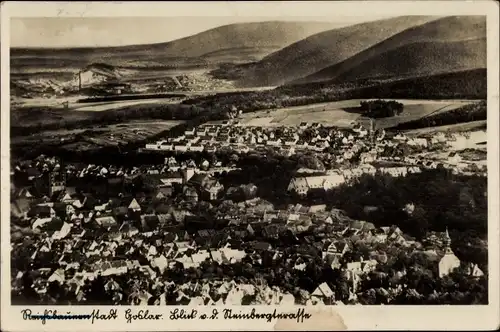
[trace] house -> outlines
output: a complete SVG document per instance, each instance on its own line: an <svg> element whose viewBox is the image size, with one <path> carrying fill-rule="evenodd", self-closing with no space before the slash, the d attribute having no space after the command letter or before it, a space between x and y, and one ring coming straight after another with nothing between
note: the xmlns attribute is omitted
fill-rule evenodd
<svg viewBox="0 0 500 332"><path fill-rule="evenodd" d="M295 148L291 146L285 146L287 147L283 147L280 151L284 156L292 156L295 152Z"/></svg>
<svg viewBox="0 0 500 332"><path fill-rule="evenodd" d="M341 264L340 259L338 255L335 255L327 254L324 258L325 261L327 265L328 265L333 269L339 269L341 268Z"/></svg>
<svg viewBox="0 0 500 332"><path fill-rule="evenodd" d="M171 172L161 177L160 180L163 185L172 185L176 183L181 184L183 183L183 175L179 172Z"/></svg>
<svg viewBox="0 0 500 332"><path fill-rule="evenodd" d="M484 276L484 275L483 271L479 268L477 264L471 263L470 263L466 266L465 271L466 273L472 277L477 278Z"/></svg>
<svg viewBox="0 0 500 332"><path fill-rule="evenodd" d="M149 231L153 230L159 225L159 221L158 217L154 214L147 214L145 215L141 215L140 217L141 221L141 225L142 231L146 232Z"/></svg>
<svg viewBox="0 0 500 332"><path fill-rule="evenodd" d="M326 140L321 139L316 141L315 144L316 149L321 151L322 150L328 147L330 147L330 143Z"/></svg>
<svg viewBox="0 0 500 332"><path fill-rule="evenodd" d="M304 271L307 265L307 264L302 257L299 257L295 262L294 266L292 267L296 270Z"/></svg>
<svg viewBox="0 0 500 332"><path fill-rule="evenodd" d="M130 210L133 212L140 212L141 210L141 208L139 204L135 198L134 197L128 207L129 211Z"/></svg>
<svg viewBox="0 0 500 332"><path fill-rule="evenodd" d="M73 225L65 222L64 223L60 230L53 233L55 234L52 235L52 239L56 239L59 240L64 238L70 233L72 226Z"/></svg>
<svg viewBox="0 0 500 332"><path fill-rule="evenodd" d="M59 284L63 284L65 280L65 270L63 269L57 269L48 279L47 281L50 283L53 282L58 282Z"/></svg>
<svg viewBox="0 0 500 332"><path fill-rule="evenodd" d="M313 213L324 212L326 209L326 204L321 204L319 205L313 205L309 207L309 211L307 212Z"/></svg>
<svg viewBox="0 0 500 332"><path fill-rule="evenodd" d="M296 143L295 146L298 148L304 149L308 147L309 143L304 140L299 139Z"/></svg>
<svg viewBox="0 0 500 332"><path fill-rule="evenodd" d="M367 273L372 271L375 270L375 269L378 264L378 263L376 260L372 259L370 260L362 261L361 263L362 271L363 273Z"/></svg>
<svg viewBox="0 0 500 332"><path fill-rule="evenodd" d="M276 139L268 139L266 143L266 145L271 146L279 146L281 143L281 139L277 138L278 139L274 138Z"/></svg>
<svg viewBox="0 0 500 332"><path fill-rule="evenodd" d="M173 143L167 142L162 142L159 147L160 150L171 151L175 150L174 149L174 147Z"/></svg>
<svg viewBox="0 0 500 332"><path fill-rule="evenodd" d="M408 172L408 168L406 167L390 167L386 168L380 168L380 171L383 173L389 174L392 176L396 177L401 176L405 176Z"/></svg>
<svg viewBox="0 0 500 332"><path fill-rule="evenodd" d="M214 179L212 179L206 183L203 188L204 191L208 197L209 200L216 200L224 189L223 185L219 183L220 182Z"/></svg>
<svg viewBox="0 0 500 332"><path fill-rule="evenodd" d="M267 238L269 238L278 239L281 233L282 235L286 230L286 229L285 225L281 224L273 224L266 226L263 230L262 235Z"/></svg>
<svg viewBox="0 0 500 332"><path fill-rule="evenodd" d="M186 136L190 135L194 135L196 130L194 129L196 128L193 128L185 130L184 135Z"/></svg>
<svg viewBox="0 0 500 332"><path fill-rule="evenodd" d="M400 133L399 133L394 136L393 135L393 140L397 141L402 142L407 140L407 138L404 134Z"/></svg>
<svg viewBox="0 0 500 332"><path fill-rule="evenodd" d="M378 264L379 263L375 260L365 260L361 259L360 261L347 263L346 270L352 275L350 276L357 275L361 275L359 274L367 273L374 270Z"/></svg>
<svg viewBox="0 0 500 332"><path fill-rule="evenodd" d="M326 255L332 255L342 257L349 249L349 245L345 242L338 241L334 242L332 242L326 241L323 247L323 257L326 257Z"/></svg>
<svg viewBox="0 0 500 332"><path fill-rule="evenodd" d="M184 143L179 143L179 144L174 146L174 151L179 151L184 152L188 151L188 145Z"/></svg>
<svg viewBox="0 0 500 332"><path fill-rule="evenodd" d="M145 147L145 149L150 150L160 150L161 148L161 142L157 142L157 143L146 144Z"/></svg>
<svg viewBox="0 0 500 332"><path fill-rule="evenodd" d="M198 193L196 189L190 186L189 186L184 189L184 194L187 200L194 202L197 202L199 198Z"/></svg>
<svg viewBox="0 0 500 332"><path fill-rule="evenodd" d="M420 147L427 148L428 144L427 139L423 138L414 138L410 139L405 143L411 146L415 146Z"/></svg>
<svg viewBox="0 0 500 332"><path fill-rule="evenodd" d="M316 300L318 300L322 301L326 304L331 303L334 301L334 293L331 289L326 282L324 282L318 286L311 295L312 298L316 298Z"/></svg>
<svg viewBox="0 0 500 332"><path fill-rule="evenodd" d="M114 217L112 216L101 216L103 217L98 217L95 219L98 224L105 228L109 228L117 225L117 223Z"/></svg>
<svg viewBox="0 0 500 332"><path fill-rule="evenodd" d="M206 145L205 147L205 151L209 153L215 153L217 151L217 147L213 145Z"/></svg>
<svg viewBox="0 0 500 332"><path fill-rule="evenodd" d="M171 197L173 193L173 187L170 185L164 185L159 187L158 188L155 197L158 200L162 200Z"/></svg>

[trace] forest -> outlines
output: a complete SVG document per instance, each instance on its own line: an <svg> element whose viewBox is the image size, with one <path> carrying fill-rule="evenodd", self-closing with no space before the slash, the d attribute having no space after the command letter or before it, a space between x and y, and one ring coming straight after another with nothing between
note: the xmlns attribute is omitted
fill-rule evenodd
<svg viewBox="0 0 500 332"><path fill-rule="evenodd" d="M205 108L228 109L234 105L244 112L252 112L257 110L287 107L352 99L379 98L434 99L486 99L486 69L473 70L439 75L389 81L365 80L360 80L352 82L324 82L281 86L273 90L248 92L226 93L188 99L182 104L195 105Z"/></svg>

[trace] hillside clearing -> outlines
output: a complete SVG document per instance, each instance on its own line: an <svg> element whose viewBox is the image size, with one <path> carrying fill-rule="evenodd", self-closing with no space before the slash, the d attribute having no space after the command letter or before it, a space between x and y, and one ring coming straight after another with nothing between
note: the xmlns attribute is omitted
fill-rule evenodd
<svg viewBox="0 0 500 332"><path fill-rule="evenodd" d="M343 127L350 127L355 120L368 126L369 119L362 116L356 109L359 105L362 99L353 99L336 102L316 104L271 110L260 111L252 113L246 113L241 116L241 125L246 126L294 126L298 125L302 122L316 122L325 125ZM398 99L397 101L405 105L403 113L398 116L387 118L376 119L375 123L378 128L388 128L403 122L411 121L417 119L439 112L446 112L468 104L476 102L472 100L428 100Z"/></svg>

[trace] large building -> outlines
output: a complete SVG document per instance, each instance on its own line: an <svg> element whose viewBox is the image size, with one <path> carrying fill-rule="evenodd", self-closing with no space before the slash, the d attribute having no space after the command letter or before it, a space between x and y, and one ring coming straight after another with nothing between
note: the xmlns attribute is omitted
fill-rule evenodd
<svg viewBox="0 0 500 332"><path fill-rule="evenodd" d="M327 174L329 175L312 176L300 177L296 177L292 179L288 187L288 191L294 191L300 195L306 195L310 190L317 189L322 189L326 190L331 189L340 185L344 183L345 179L344 175L340 174Z"/></svg>
<svg viewBox="0 0 500 332"><path fill-rule="evenodd" d="M77 82L79 90L80 89L99 84L110 82L118 82L120 76L117 72L112 66L108 66L103 64L92 64L82 70L76 75L75 79Z"/></svg>

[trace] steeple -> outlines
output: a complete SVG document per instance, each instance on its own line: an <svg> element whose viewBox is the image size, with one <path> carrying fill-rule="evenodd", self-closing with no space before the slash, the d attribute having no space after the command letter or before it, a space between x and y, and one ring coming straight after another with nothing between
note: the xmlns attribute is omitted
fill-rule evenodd
<svg viewBox="0 0 500 332"><path fill-rule="evenodd" d="M446 227L445 235L443 240L445 247L445 251L438 265L439 273L439 277L441 278L445 276L450 274L452 271L460 266L460 260L454 254L451 248L451 239L448 232L448 230Z"/></svg>
<svg viewBox="0 0 500 332"><path fill-rule="evenodd" d="M444 239L445 251L445 255L448 254L453 254L451 247L451 239L449 235L448 228L446 227L445 235Z"/></svg>

